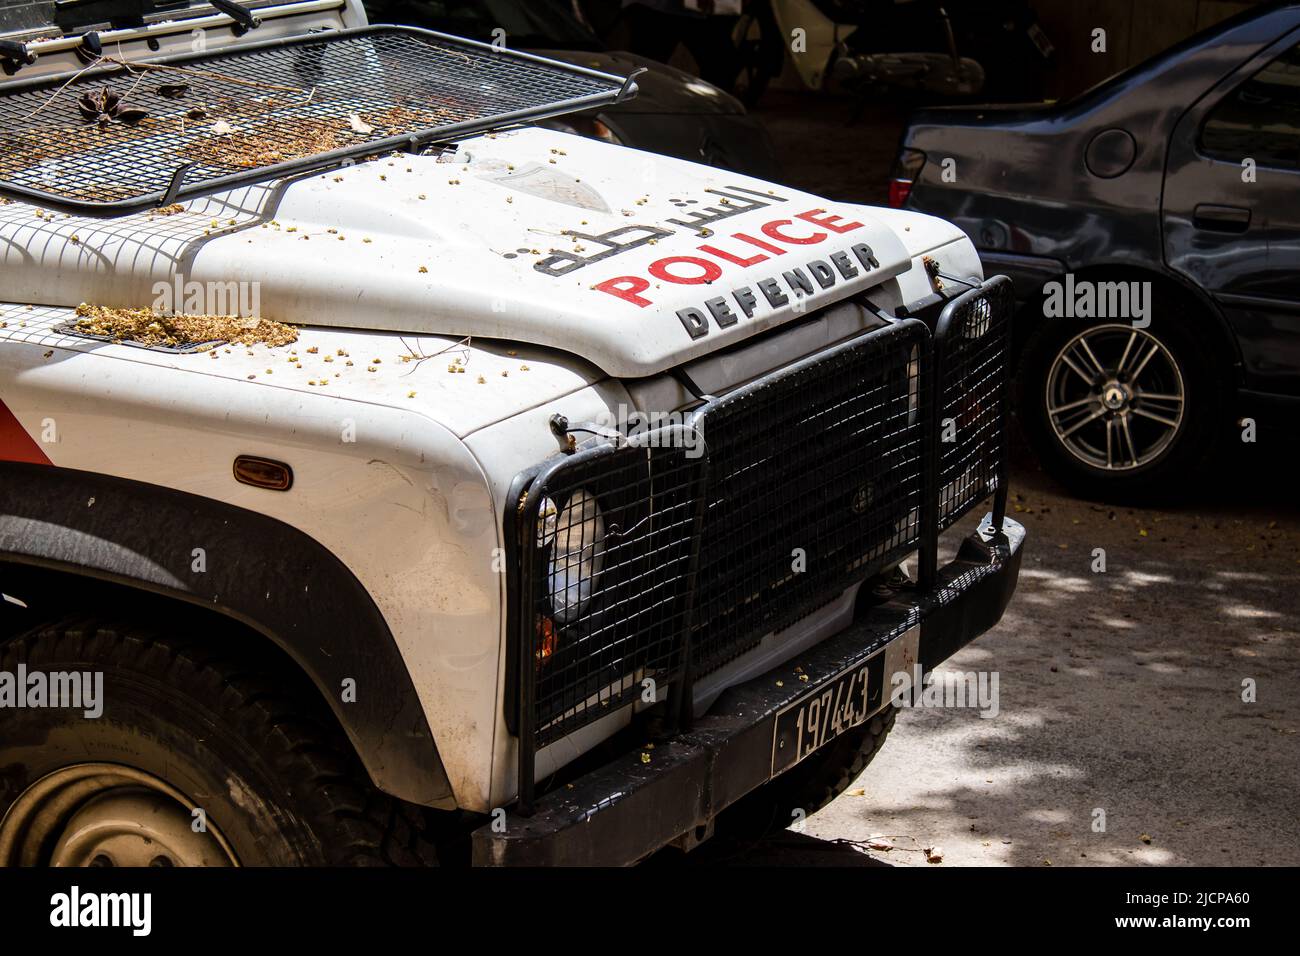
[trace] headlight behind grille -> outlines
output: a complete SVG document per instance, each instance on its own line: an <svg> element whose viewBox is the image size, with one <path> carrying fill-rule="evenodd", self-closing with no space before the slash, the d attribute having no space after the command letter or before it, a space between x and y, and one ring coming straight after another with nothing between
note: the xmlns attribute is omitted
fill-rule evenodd
<svg viewBox="0 0 1300 956"><path fill-rule="evenodd" d="M557 520L550 547L547 568L548 589L555 617L562 622L571 621L581 613L594 592L597 580L604 567L605 547L605 527L603 515L594 495L583 488L573 493Z"/></svg>

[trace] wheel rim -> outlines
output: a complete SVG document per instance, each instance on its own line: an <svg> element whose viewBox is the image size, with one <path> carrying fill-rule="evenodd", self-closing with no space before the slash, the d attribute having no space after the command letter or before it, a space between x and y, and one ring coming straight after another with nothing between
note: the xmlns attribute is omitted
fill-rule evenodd
<svg viewBox="0 0 1300 956"><path fill-rule="evenodd" d="M1151 464L1167 451L1182 428L1186 398L1182 374L1170 351L1151 333L1125 325L1108 324L1092 327L1073 337L1057 354L1047 376L1045 403L1048 420L1059 443L1075 458L1092 467L1111 472L1129 471Z"/></svg>
<svg viewBox="0 0 1300 956"><path fill-rule="evenodd" d="M205 832L193 831L194 807L179 791L150 774L128 767L102 763L84 763L60 769L31 784L14 803L0 823L0 866L154 866L158 867L239 866L233 850L211 821L205 820Z"/></svg>

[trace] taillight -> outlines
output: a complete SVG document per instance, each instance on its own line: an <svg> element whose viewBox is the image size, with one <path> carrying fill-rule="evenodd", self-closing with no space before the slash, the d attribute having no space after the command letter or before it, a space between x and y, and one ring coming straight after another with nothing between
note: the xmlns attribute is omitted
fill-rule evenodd
<svg viewBox="0 0 1300 956"><path fill-rule="evenodd" d="M888 197L889 205L894 208L901 208L908 202L914 182L918 179L926 158L922 151L903 147L895 161L889 184Z"/></svg>

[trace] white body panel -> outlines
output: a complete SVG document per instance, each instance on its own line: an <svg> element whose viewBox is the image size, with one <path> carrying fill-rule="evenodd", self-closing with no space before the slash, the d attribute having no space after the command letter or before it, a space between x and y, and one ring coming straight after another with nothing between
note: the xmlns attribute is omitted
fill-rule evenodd
<svg viewBox="0 0 1300 956"><path fill-rule="evenodd" d="M409 155L197 201L178 216L92 220L44 214L21 204L0 205L0 408L7 408L52 464L182 490L277 518L309 534L341 559L375 599L406 662L460 807L486 812L514 794L514 748L503 724L504 584L498 561L505 494L514 476L559 449L546 424L554 413L585 421L629 403L649 411L670 411L689 398L665 370L685 363L704 388L721 391L865 328L866 312L848 304L806 316L867 289L882 309L917 303L934 291L920 258L932 254L950 276L971 277L981 273L972 245L952 225L922 215L841 204L715 170L540 130L523 130L462 143L458 163ZM305 325L295 346L180 354L95 341L58 331L79 302L140 308L178 276L187 281L259 282L262 316ZM721 327L703 303L815 259L828 261L834 251L861 268L810 295L771 307L760 293L753 314ZM591 286L614 276L650 276L653 263L678 254L707 258L723 271L709 286L650 279L642 305ZM667 232L559 277L535 268L557 248L573 258L601 251L560 235L566 228L602 233L633 224ZM231 476L231 461L244 453L291 463L295 486L284 494L241 486ZM711 235L668 223L712 204L705 190L741 186L753 208L717 217ZM739 231L781 250L745 266L698 248L721 245ZM694 337L676 312L704 308L708 332ZM540 774L577 754L572 747L539 760ZM879 264L868 271L850 247L867 242ZM720 348L766 333L750 347L714 358ZM447 371L458 358L468 371Z"/></svg>
<svg viewBox="0 0 1300 956"><path fill-rule="evenodd" d="M475 138L461 145L456 163L429 156L388 157L278 186L253 187L189 205L185 213L167 218L139 216L107 221L74 218L36 219L29 209L0 208L0 267L6 276L7 300L74 307L80 302L133 308L154 301L159 281L257 281L263 315L284 322L524 341L574 351L613 376L646 376L734 343L885 280L911 267L904 243L873 212L702 166L542 129L527 129ZM708 321L708 333L693 338L676 312L690 307L707 316L706 301L748 288L751 316L734 297L727 299L731 325ZM801 269L813 292L800 295L783 277L789 269ZM824 289L809 274L809 262L821 263L833 284ZM868 270L852 249L867 244L879 265ZM613 247L592 238L602 235L625 250L599 259ZM851 278L829 266L840 256ZM761 288L772 281L776 305Z"/></svg>

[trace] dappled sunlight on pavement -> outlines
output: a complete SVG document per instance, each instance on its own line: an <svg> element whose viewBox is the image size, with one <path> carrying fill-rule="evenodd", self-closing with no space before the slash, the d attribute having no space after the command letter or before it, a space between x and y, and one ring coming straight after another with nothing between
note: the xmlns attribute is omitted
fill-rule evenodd
<svg viewBox="0 0 1300 956"><path fill-rule="evenodd" d="M847 851L888 865L1300 865L1300 812L1295 803L1300 770L1300 706L1294 690L1300 678L1300 514L1278 459L1275 467L1226 477L1193 500L1165 508L1117 507L1070 499L1019 450L1011 511L1030 533L1018 592L1000 625L946 663L940 671L998 671L998 716L984 719L977 708L922 708L903 712L879 757L844 795L792 831L740 850L713 848L699 862L837 864ZM1243 703L1243 681L1254 681L1258 701ZM829 841L839 851L809 850L809 840ZM1098 548L1104 549L1105 572L1093 571ZM1105 831L1093 828L1103 812Z"/></svg>

